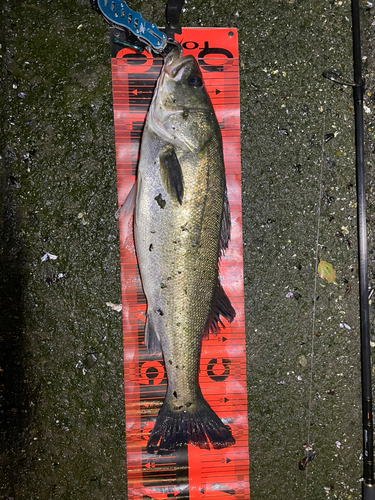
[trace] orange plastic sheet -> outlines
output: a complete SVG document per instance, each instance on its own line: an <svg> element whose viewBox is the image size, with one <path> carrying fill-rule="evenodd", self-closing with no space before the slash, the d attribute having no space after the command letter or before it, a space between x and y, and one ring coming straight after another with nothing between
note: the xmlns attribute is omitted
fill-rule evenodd
<svg viewBox="0 0 375 500"><path fill-rule="evenodd" d="M236 312L236 319L216 336L203 341L200 374L200 383L204 396L223 422L230 426L236 441L234 446L220 450L202 450L189 444L170 456L149 455L146 450L148 437L164 398L167 382L163 358L148 355L144 343L144 333L146 304L136 260L131 221L120 221L123 321L124 363L128 496L130 500L163 499L173 498L194 500L201 499L250 499L249 467L243 279L241 187L238 44L237 30L225 28L185 28L177 38L184 50L184 55L191 54L197 58L201 66L205 84L213 103L223 136L224 156L232 225L230 246L220 263L220 278ZM119 206L121 206L135 179L143 124L163 61L147 53L136 55L127 48L120 50L112 61L113 93Z"/></svg>

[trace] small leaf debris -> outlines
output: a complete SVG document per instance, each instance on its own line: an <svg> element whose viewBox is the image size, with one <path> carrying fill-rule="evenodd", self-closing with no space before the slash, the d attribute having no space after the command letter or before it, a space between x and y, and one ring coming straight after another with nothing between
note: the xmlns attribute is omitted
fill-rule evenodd
<svg viewBox="0 0 375 500"><path fill-rule="evenodd" d="M47 252L41 257L41 261L43 262L51 260L56 260L58 258L57 256L52 254L48 252Z"/></svg>
<svg viewBox="0 0 375 500"><path fill-rule="evenodd" d="M339 324L340 328L345 328L349 330L351 330L351 327L347 324L343 322Z"/></svg>
<svg viewBox="0 0 375 500"><path fill-rule="evenodd" d="M64 273L60 273L56 274L56 273L51 276L47 276L45 279L46 283L49 285L56 283L60 280L69 277L69 273L65 272Z"/></svg>
<svg viewBox="0 0 375 500"><path fill-rule="evenodd" d="M328 133L330 134L326 134L324 137L324 142L326 143L333 139L334 138L334 134L332 133Z"/></svg>
<svg viewBox="0 0 375 500"><path fill-rule="evenodd" d="M106 302L106 305L111 308L111 309L115 311L120 312L122 311L122 304L115 304L111 302Z"/></svg>
<svg viewBox="0 0 375 500"><path fill-rule="evenodd" d="M297 359L297 364L301 366L302 368L306 368L308 364L307 358L303 355L299 355Z"/></svg>
<svg viewBox="0 0 375 500"><path fill-rule="evenodd" d="M161 193L160 193L154 198L155 200L158 204L161 209L165 209L164 208L166 204L166 202L162 197Z"/></svg>
<svg viewBox="0 0 375 500"><path fill-rule="evenodd" d="M318 274L320 278L325 279L330 283L334 283L335 281L336 276L336 272L332 265L332 264L329 263L325 261L320 261L318 267Z"/></svg>
<svg viewBox="0 0 375 500"><path fill-rule="evenodd" d="M19 189L21 186L20 182L18 180L15 176L11 175L9 175L9 180L11 184L14 188Z"/></svg>
<svg viewBox="0 0 375 500"><path fill-rule="evenodd" d="M93 368L96 363L98 360L98 354L96 353L89 353L86 355L85 362L85 363L89 369Z"/></svg>

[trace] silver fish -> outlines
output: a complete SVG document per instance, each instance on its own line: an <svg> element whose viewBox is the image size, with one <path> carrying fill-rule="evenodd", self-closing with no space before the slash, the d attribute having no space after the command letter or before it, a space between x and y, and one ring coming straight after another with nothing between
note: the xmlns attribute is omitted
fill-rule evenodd
<svg viewBox="0 0 375 500"><path fill-rule="evenodd" d="M230 215L226 187L221 134L212 104L203 84L201 71L195 58L191 56L181 57L176 48L166 57L146 120L142 140L136 190L134 230L137 257L143 286L147 301L147 318L145 330L145 342L150 352L163 352L168 380L168 390L146 447L149 453L167 454L188 443L207 449L211 446L218 449L233 445L235 441L229 428L222 422L203 397L198 381L202 336L211 332L216 334L222 324L220 315L232 322L235 312L219 281L218 262L228 245L230 234Z"/></svg>

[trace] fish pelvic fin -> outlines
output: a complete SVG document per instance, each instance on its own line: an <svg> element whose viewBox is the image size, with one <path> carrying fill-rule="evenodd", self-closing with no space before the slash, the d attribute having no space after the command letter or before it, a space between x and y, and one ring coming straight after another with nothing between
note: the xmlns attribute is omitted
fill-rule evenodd
<svg viewBox="0 0 375 500"><path fill-rule="evenodd" d="M232 322L236 315L236 313L233 307L219 280L217 286L214 292L210 314L203 334L203 338L208 338L210 332L215 336L220 332L220 327L225 328L224 324L221 320L220 316L224 317L228 322Z"/></svg>
<svg viewBox="0 0 375 500"><path fill-rule="evenodd" d="M220 449L235 445L235 440L232 435L230 428L223 423L204 398L202 395L198 402L193 404L187 408L176 410L166 399L159 413L154 427L150 435L147 446L147 452L160 455L167 455L172 453L182 446L189 444L196 446L202 449L210 449L210 444L213 449Z"/></svg>
<svg viewBox="0 0 375 500"><path fill-rule="evenodd" d="M135 182L129 192L124 202L120 208L117 211L115 215L116 219L125 219L130 215L131 215L134 210L136 202L137 187L137 183Z"/></svg>

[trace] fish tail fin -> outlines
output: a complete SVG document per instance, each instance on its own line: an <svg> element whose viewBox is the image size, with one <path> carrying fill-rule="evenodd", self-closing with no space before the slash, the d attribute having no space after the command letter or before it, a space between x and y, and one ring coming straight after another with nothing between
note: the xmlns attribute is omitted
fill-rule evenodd
<svg viewBox="0 0 375 500"><path fill-rule="evenodd" d="M177 449L186 444L191 444L203 449L210 449L210 443L213 449L220 449L234 445L235 441L230 430L221 420L203 397L198 402L183 410L179 410L173 409L169 403L165 401L159 413L154 427L148 440L147 449L147 453L156 453L160 455L165 455L173 453Z"/></svg>

